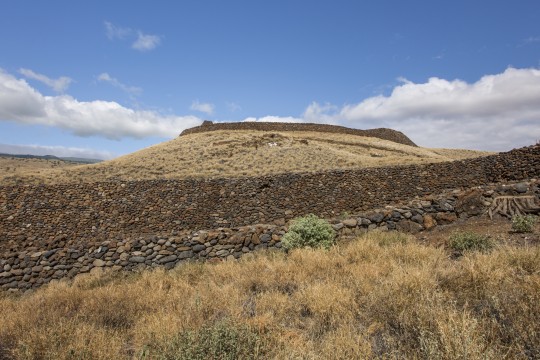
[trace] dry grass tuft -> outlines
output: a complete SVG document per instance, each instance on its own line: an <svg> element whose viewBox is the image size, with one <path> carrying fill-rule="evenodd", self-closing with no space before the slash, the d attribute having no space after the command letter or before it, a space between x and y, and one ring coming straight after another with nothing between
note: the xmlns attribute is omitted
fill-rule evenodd
<svg viewBox="0 0 540 360"><path fill-rule="evenodd" d="M402 233L368 233L350 244L342 244L329 250L294 250L288 254L267 252L241 261L216 264L189 264L170 271L157 270L138 274L94 275L81 276L72 283L58 282L27 295L0 294L0 358L108 359L113 358L175 359L238 358L321 359L381 358L442 359L482 359L486 358L531 359L540 357L540 248L499 246L489 253L468 252L456 261L443 249L423 245Z"/></svg>

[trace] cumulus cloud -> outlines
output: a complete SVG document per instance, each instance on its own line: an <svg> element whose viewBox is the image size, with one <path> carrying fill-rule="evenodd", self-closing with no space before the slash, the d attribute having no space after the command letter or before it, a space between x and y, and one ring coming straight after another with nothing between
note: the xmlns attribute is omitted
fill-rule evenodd
<svg viewBox="0 0 540 360"><path fill-rule="evenodd" d="M207 114L208 115L212 115L214 112L215 107L214 104L208 103L201 103L197 100L193 101L190 107L191 110L202 112Z"/></svg>
<svg viewBox="0 0 540 360"><path fill-rule="evenodd" d="M338 110L333 107L322 107L316 103L311 104L305 111L304 118L318 119L327 122L335 122L359 128L388 127L402 131L422 146L441 147L458 147L499 151L532 144L540 139L540 70L507 68L503 73L484 76L476 82L470 83L459 80L448 80L434 77L423 83L414 83L401 78L402 84L395 87L389 96L377 96L366 99L356 104L345 105Z"/></svg>
<svg viewBox="0 0 540 360"><path fill-rule="evenodd" d="M115 87L116 87L131 95L139 95L142 93L142 89L140 87L130 86L124 84L119 81L115 78L111 77L108 73L103 73L98 76L98 81L108 83Z"/></svg>
<svg viewBox="0 0 540 360"><path fill-rule="evenodd" d="M137 39L133 42L132 47L133 48L140 51L148 51L153 49L159 45L161 41L161 40L160 36L154 35L149 35L145 34L140 31L138 31L137 35Z"/></svg>
<svg viewBox="0 0 540 360"><path fill-rule="evenodd" d="M13 121L30 124L37 124L58 127L80 136L86 136L97 135L112 139L119 139L125 137L142 138L151 136L168 137L173 137L177 135L183 130L200 124L202 120L194 116L186 116L164 115L155 111L143 110L136 110L124 107L115 102L98 100L87 102L80 101L68 95L50 96L44 96L29 85L25 80L16 78L0 69L0 120Z"/></svg>
<svg viewBox="0 0 540 360"><path fill-rule="evenodd" d="M122 27L112 24L111 22L105 21L104 23L105 31L106 35L109 40L125 40L129 39L133 40L132 44L132 48L139 51L148 51L152 50L158 46L161 42L162 37L157 35L144 34L141 30L132 29L127 27Z"/></svg>
<svg viewBox="0 0 540 360"><path fill-rule="evenodd" d="M71 78L63 76L56 79L52 79L42 74L36 73L29 69L21 68L18 72L27 78L39 81L43 83L51 88L56 92L60 93L65 91L73 81Z"/></svg>
<svg viewBox="0 0 540 360"><path fill-rule="evenodd" d="M38 155L40 156L51 155L59 157L76 157L92 159L98 159L107 160L116 157L111 152L95 150L95 149L71 147L55 146L46 146L31 144L27 145L0 144L0 153L14 154L19 155Z"/></svg>
<svg viewBox="0 0 540 360"><path fill-rule="evenodd" d="M450 80L434 77L422 83L416 83L403 78L388 96L374 96L354 104L341 105L310 103L301 116L280 116L248 117L242 121L287 122L310 122L335 124L364 129L386 127L402 131L420 146L458 148L504 151L517 147L530 145L540 140L540 69L523 69L509 68L499 74L487 75L472 83L459 80ZM68 95L44 96L32 87L23 79L18 79L0 69L0 120L7 120L60 127L80 136L97 135L115 139L126 137L142 138L149 136L174 137L184 129L201 124L202 120L195 116L164 115L158 112L126 108L115 102L105 101L82 102ZM214 113L214 104L193 102L190 109L209 114ZM113 83L115 79L103 73L100 80Z"/></svg>

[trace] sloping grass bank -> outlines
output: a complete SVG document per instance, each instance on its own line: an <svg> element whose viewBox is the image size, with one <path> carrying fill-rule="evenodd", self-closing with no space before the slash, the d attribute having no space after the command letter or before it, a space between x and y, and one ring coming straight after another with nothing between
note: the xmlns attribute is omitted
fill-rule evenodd
<svg viewBox="0 0 540 360"><path fill-rule="evenodd" d="M160 270L138 274L123 274L79 277L73 284L57 283L30 294L19 296L0 293L0 358L35 359L109 359L113 358L176 359L225 359L248 358L311 359L392 358L429 359L540 358L540 248L499 246L489 253L470 252L455 260L444 250L422 245L405 235L394 233L369 233L356 241L328 250L297 250L287 255L280 253L257 254L254 258L217 264L190 264L168 272Z"/></svg>

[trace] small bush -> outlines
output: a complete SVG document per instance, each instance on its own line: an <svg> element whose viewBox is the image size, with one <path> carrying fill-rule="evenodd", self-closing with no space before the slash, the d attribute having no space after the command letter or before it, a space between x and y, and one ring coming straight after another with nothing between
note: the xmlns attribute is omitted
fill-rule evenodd
<svg viewBox="0 0 540 360"><path fill-rule="evenodd" d="M302 247L322 248L329 249L335 242L335 232L330 224L326 220L318 218L316 215L311 214L304 217L300 217L293 220L288 232L282 237L282 243L285 249L301 248Z"/></svg>
<svg viewBox="0 0 540 360"><path fill-rule="evenodd" d="M248 327L244 325L236 325L227 320L222 320L212 325L208 325L196 331L191 330L187 330L176 335L171 341L156 349L155 354L158 358L174 360L179 359L193 360L216 359L256 359L263 355L266 351L265 344L262 338ZM153 353L151 346L142 351L141 358L145 358L149 353Z"/></svg>
<svg viewBox="0 0 540 360"><path fill-rule="evenodd" d="M521 216L523 215L515 215L512 219L512 230L519 233L528 233L533 231L533 227L537 220L535 216L531 215Z"/></svg>
<svg viewBox="0 0 540 360"><path fill-rule="evenodd" d="M450 248L456 251L461 253L465 251L486 251L490 250L494 246L489 236L476 234L476 233L464 231L465 232L457 232L452 234L449 239L449 244Z"/></svg>

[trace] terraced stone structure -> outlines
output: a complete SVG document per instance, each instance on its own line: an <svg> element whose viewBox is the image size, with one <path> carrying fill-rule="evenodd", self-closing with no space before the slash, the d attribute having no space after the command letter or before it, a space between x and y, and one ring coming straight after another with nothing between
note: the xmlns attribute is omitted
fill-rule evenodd
<svg viewBox="0 0 540 360"><path fill-rule="evenodd" d="M247 252L264 248L278 248L288 220L294 217L311 213L327 218L333 218L345 212L358 215L335 226L343 233L376 227L419 232L435 224L453 221L463 214L472 215L486 204L472 202L469 210L459 210L458 195L462 190L477 186L540 178L540 144L486 157L445 163L298 174L287 174L254 178L198 180L169 180L80 184L7 186L0 187L0 287L4 289L28 289L56 279L90 271L95 268L130 269L146 266L172 266L189 259L217 259L236 258ZM539 196L538 182L529 181L527 186L515 187ZM392 204L394 210L364 214L360 214Z"/></svg>
<svg viewBox="0 0 540 360"><path fill-rule="evenodd" d="M179 135L181 136L189 134L223 130L264 131L289 132L292 131L304 131L328 133L337 133L354 135L368 137L373 137L391 141L397 143L416 147L417 145L413 142L404 134L398 131L386 128L381 128L365 130L355 129L333 125L308 123L250 122L214 123L210 121L204 121L202 125L185 130Z"/></svg>

